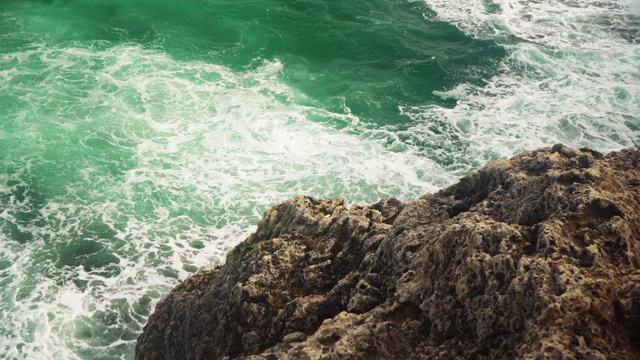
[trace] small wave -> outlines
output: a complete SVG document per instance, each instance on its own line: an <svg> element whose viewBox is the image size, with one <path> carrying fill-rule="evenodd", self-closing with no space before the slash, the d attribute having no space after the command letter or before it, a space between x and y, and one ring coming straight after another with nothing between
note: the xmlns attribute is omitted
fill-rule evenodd
<svg viewBox="0 0 640 360"><path fill-rule="evenodd" d="M510 54L496 66L500 73L487 79L481 84L463 83L451 89L434 93L442 98L456 101L455 107L451 108L429 105L400 108L402 112L417 122L410 132L415 141L428 141L449 144L455 148L456 159L443 160L466 172L489 160L508 157L521 151L560 142L579 147L587 146L604 151L640 145L640 79L637 70L640 59L640 50L628 36L636 24L627 4L623 2L575 1L468 1L427 1L438 19L452 23L473 37L500 41ZM448 131L433 131L444 126Z"/></svg>

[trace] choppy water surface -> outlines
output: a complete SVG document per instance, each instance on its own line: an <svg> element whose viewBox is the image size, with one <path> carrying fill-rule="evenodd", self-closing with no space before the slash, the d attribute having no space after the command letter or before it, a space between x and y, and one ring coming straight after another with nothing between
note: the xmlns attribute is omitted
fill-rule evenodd
<svg viewBox="0 0 640 360"><path fill-rule="evenodd" d="M640 144L640 6L632 1L390 1L286 1L8 0L0 3L0 359L131 359L135 341L153 307L180 279L224 260L225 252L249 234L267 207L301 193L319 197L345 196L350 203L367 203L392 195L406 201L449 184L492 159L507 157L524 150L560 142L607 151Z"/></svg>

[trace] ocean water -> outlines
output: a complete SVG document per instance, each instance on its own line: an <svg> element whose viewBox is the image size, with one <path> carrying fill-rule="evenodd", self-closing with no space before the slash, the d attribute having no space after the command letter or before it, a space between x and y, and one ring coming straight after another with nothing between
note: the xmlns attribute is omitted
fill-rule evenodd
<svg viewBox="0 0 640 360"><path fill-rule="evenodd" d="M640 145L640 2L636 0L426 0L272 1L260 0L3 0L0 4L0 359L132 359L135 341L156 303L190 273L223 262L226 251L249 235L266 208L301 193L324 198L342 195L351 203L369 203L391 195L406 201L447 185L489 161L558 142L605 151Z"/></svg>

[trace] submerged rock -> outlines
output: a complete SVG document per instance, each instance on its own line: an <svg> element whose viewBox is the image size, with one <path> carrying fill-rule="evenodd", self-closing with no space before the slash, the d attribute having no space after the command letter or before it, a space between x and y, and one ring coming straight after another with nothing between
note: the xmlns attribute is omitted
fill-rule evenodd
<svg viewBox="0 0 640 360"><path fill-rule="evenodd" d="M631 149L604 155L587 149L578 150L560 144L490 164L451 187L404 204L393 198L368 206L347 208L344 199L321 200L300 196L268 210L254 234L229 252L225 265L194 275L175 288L151 315L136 347L136 359L494 359L499 358L640 359L640 151Z"/></svg>

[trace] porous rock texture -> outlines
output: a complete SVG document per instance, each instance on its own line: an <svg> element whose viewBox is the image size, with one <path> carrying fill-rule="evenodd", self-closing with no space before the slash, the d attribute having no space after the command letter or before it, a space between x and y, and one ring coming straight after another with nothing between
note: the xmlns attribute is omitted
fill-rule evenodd
<svg viewBox="0 0 640 360"><path fill-rule="evenodd" d="M640 359L640 151L630 149L603 155L592 150L555 146L521 154L507 161L495 161L450 187L405 204L391 197L369 206L347 208L344 199L319 200L301 196L269 209L254 234L229 252L225 265L196 274L177 286L151 315L136 347L136 359L604 359Z"/></svg>

